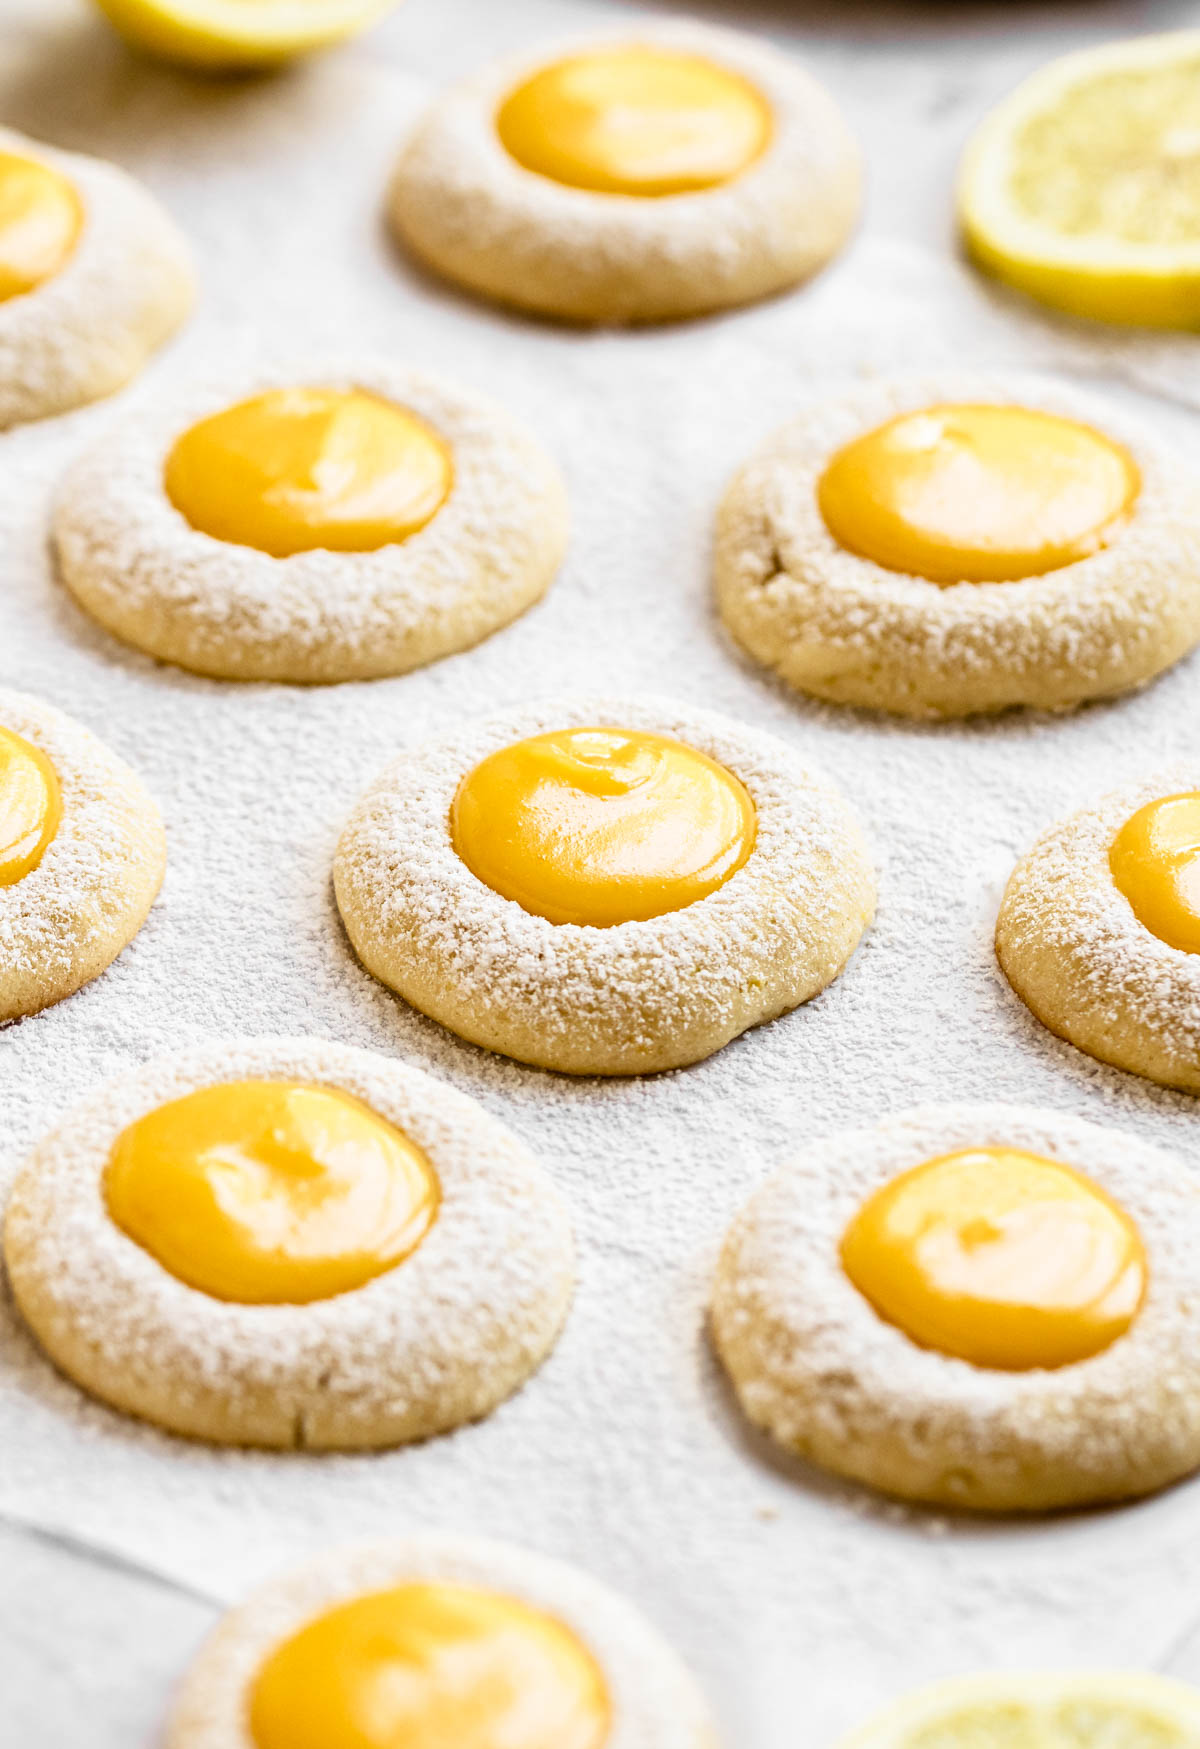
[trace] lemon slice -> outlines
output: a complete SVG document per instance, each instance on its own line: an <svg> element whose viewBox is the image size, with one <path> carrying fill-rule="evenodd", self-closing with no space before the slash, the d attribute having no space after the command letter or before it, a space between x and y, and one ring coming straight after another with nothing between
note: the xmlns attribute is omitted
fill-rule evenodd
<svg viewBox="0 0 1200 1749"><path fill-rule="evenodd" d="M137 48L179 64L214 71L230 71L269 67L355 34L396 5L396 0L97 0L115 27Z"/></svg>
<svg viewBox="0 0 1200 1749"><path fill-rule="evenodd" d="M1200 1744L1200 1690L1154 1674L1081 1671L1066 1673L1007 1673L982 1675L934 1683L900 1699L842 1742L838 1749L1101 1749L1196 1749Z"/></svg>
<svg viewBox="0 0 1200 1749"><path fill-rule="evenodd" d="M1032 76L987 118L967 148L959 184L959 214L967 248L978 264L1024 292L1070 313L1112 322L1174 328L1200 328L1200 29L1115 43L1055 60Z"/></svg>

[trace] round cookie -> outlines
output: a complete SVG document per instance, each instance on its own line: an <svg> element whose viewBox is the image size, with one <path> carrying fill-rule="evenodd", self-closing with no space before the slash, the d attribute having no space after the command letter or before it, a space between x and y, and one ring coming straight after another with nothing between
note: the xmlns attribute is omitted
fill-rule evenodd
<svg viewBox="0 0 1200 1749"><path fill-rule="evenodd" d="M474 724L452 739L404 754L365 792L343 832L333 869L336 898L351 942L367 970L461 1037L522 1061L575 1074L643 1074L699 1061L745 1030L805 1002L840 974L873 914L876 884L859 827L839 793L808 772L787 746L716 715L654 699L546 702ZM485 860L495 846L524 848L513 869L478 860L494 885L469 866L460 850ZM661 822L667 861L684 845L681 864L656 872ZM504 764L514 754L528 766L515 788ZM699 824L688 810L712 809Z"/></svg>
<svg viewBox="0 0 1200 1749"><path fill-rule="evenodd" d="M361 1050L310 1040L262 1039L200 1049L157 1062L103 1088L39 1144L15 1183L4 1230L5 1259L15 1301L50 1358L78 1384L114 1407L181 1434L220 1443L311 1449L380 1447L423 1438L488 1414L528 1378L554 1346L574 1287L569 1215L552 1184L523 1146L473 1101L414 1069Z"/></svg>
<svg viewBox="0 0 1200 1749"><path fill-rule="evenodd" d="M1200 1199L1185 1168L1131 1136L1061 1115L993 1104L923 1108L808 1145L786 1169L756 1193L730 1230L721 1256L712 1306L713 1337L747 1417L790 1451L838 1473L910 1500L987 1511L1049 1510L1149 1494L1200 1465L1200 1352L1196 1340L1194 1283ZM951 1188L940 1205L904 1206L934 1164ZM1025 1161L1016 1177L994 1157L1017 1151ZM1019 1191L1006 1210L998 1202L1012 1185Z"/></svg>
<svg viewBox="0 0 1200 1749"><path fill-rule="evenodd" d="M401 156L389 193L389 218L398 240L433 270L489 298L544 315L586 323L645 323L690 317L769 296L808 278L839 251L858 216L862 180L859 153L831 99L795 61L750 37L693 23L642 23L508 57L446 91L420 123Z"/></svg>
<svg viewBox="0 0 1200 1749"><path fill-rule="evenodd" d="M517 617L546 591L564 554L567 530L566 492L557 468L530 433L489 401L418 371L379 360L315 370L267 371L250 383L203 385L130 417L69 470L58 493L53 532L63 579L80 604L116 636L158 658L207 675L229 679L330 682L398 674L474 644Z"/></svg>
<svg viewBox="0 0 1200 1749"><path fill-rule="evenodd" d="M0 428L61 413L113 393L127 383L190 313L195 293L190 251L172 221L144 188L116 166L91 157L62 151L0 128Z"/></svg>
<svg viewBox="0 0 1200 1749"><path fill-rule="evenodd" d="M33 1013L68 996L104 971L139 931L160 888L165 868L165 841L159 813L136 774L87 729L53 707L18 692L0 688L0 1022Z"/></svg>
<svg viewBox="0 0 1200 1749"><path fill-rule="evenodd" d="M1120 881L1111 856L1127 822L1165 799L1195 795L1200 787L1200 769L1180 768L1123 786L1047 830L1014 870L1005 891L995 930L998 961L1014 991L1045 1026L1094 1058L1169 1086L1200 1093L1200 936L1189 949L1169 917L1130 902L1127 879ZM1176 897L1187 914L1187 871L1194 858L1194 837L1186 831L1181 845L1162 844L1161 874L1171 886L1183 881ZM1200 801L1194 809L1193 829L1200 817Z"/></svg>
<svg viewBox="0 0 1200 1749"><path fill-rule="evenodd" d="M913 718L947 718L1020 706L1062 710L1142 684L1178 660L1200 639L1200 495L1188 473L1153 435L1115 410L1041 379L952 375L884 382L811 407L769 438L731 483L720 507L716 528L715 585L720 614L737 643L796 690L839 703L878 708ZM954 581L955 523L972 546L963 567L983 580ZM831 532L830 515L845 537L857 493L864 538L850 546ZM961 439L955 416L980 411L991 431ZM930 570L917 575L896 567L896 552L917 551ZM1026 414L1024 438L1003 431L1015 408ZM886 448L889 427L909 449ZM858 483L846 492L847 459Z"/></svg>
<svg viewBox="0 0 1200 1749"><path fill-rule="evenodd" d="M400 1741L454 1743L457 1749L484 1749L499 1743L521 1749L716 1749L717 1736L705 1702L688 1670L639 1611L597 1581L572 1567L511 1545L474 1539L426 1536L334 1551L269 1583L220 1622L197 1655L183 1683L167 1732L167 1749L301 1749L352 1741L363 1749L389 1749Z"/></svg>

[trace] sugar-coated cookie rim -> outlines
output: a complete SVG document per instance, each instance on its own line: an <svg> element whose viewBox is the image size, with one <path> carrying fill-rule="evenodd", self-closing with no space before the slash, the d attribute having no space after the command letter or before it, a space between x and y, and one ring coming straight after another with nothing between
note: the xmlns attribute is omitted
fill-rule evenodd
<svg viewBox="0 0 1200 1749"><path fill-rule="evenodd" d="M161 886L165 864L165 840L158 810L136 773L88 729L57 708L24 693L0 687L0 724L35 746L49 758L58 779L62 808L59 826L37 865L13 885L0 886L0 1020L34 1012L67 996L107 968L138 932ZM22 999L22 990L36 991L36 999Z"/></svg>
<svg viewBox="0 0 1200 1749"><path fill-rule="evenodd" d="M585 1023L579 999L587 997L617 1038L626 1024L626 1009L643 999L660 1003L665 1035L679 1001L678 983L702 982L708 996L758 975L767 986L779 973L779 886L809 885L814 910L822 900L836 923L847 909L863 914L834 970L793 999L758 1014L760 1020L813 996L844 969L874 912L874 876L860 829L840 791L808 770L787 744L714 713L656 698L626 699L607 697L543 701L476 721L452 737L409 750L388 766L359 799L341 835L334 867L335 892L351 943L370 970L411 1001L396 977L444 951L434 936L447 921L464 951L455 956L459 979L475 978L493 1009L537 1005L538 1019L569 1033ZM714 893L663 916L605 927L552 923L490 889L459 859L451 835L450 808L459 781L486 756L529 735L595 724L665 734L701 751L737 775L752 797L757 815L756 844L745 864ZM402 888L383 871L385 854L399 850L425 860ZM831 844L839 860L842 888L831 904L826 882L817 880L818 858ZM372 878L385 890L392 915L364 920ZM635 1073L637 1069L564 1066L549 1054L528 1060L581 1073ZM380 847L377 822L402 813L403 832ZM717 959L741 930L743 945L722 968ZM663 987L665 960L674 988ZM424 1010L457 1031L430 1007Z"/></svg>
<svg viewBox="0 0 1200 1749"><path fill-rule="evenodd" d="M53 526L63 580L84 607L116 636L156 657L219 678L309 681L369 678L398 673L470 646L513 620L547 590L566 550L566 489L555 463L529 430L492 400L434 374L376 357L293 359L191 385L128 417L68 469L57 494ZM315 549L282 557L215 538L193 527L166 495L162 473L172 443L196 422L257 394L298 385L367 391L399 404L427 422L451 447L455 477L449 496L427 524L405 540L362 553ZM378 655L390 635L398 654Z"/></svg>
<svg viewBox="0 0 1200 1749"><path fill-rule="evenodd" d="M1200 767L1180 765L1120 786L1047 828L1017 865L1008 882L997 921L996 942L998 961L1017 994L1044 1025L1085 1052L1117 1067L1200 1092L1200 956L1171 946L1141 923L1113 878L1109 857L1111 843L1124 823L1147 802L1200 789ZM1139 1052L1100 1042L1097 1032L1108 1033L1117 1014L1123 1026L1138 1033L1163 1072L1155 1075ZM1064 983L1063 991L1046 990L1044 974L1028 965L1031 935L1038 957L1049 957Z"/></svg>
<svg viewBox="0 0 1200 1749"><path fill-rule="evenodd" d="M246 1724L248 1691L263 1660L315 1616L351 1598L411 1582L435 1581L473 1585L505 1592L561 1621L589 1650L603 1672L613 1705L613 1722L604 1749L715 1749L717 1739L706 1703L693 1677L655 1628L625 1599L580 1569L512 1545L474 1538L428 1535L335 1550L267 1583L220 1621L201 1648L184 1679L167 1731L167 1749L256 1749Z"/></svg>
<svg viewBox="0 0 1200 1749"><path fill-rule="evenodd" d="M778 250L787 245L777 232L781 211L798 220L822 210L822 243L810 238L791 271L767 275L771 283L692 306L680 314L694 314L779 290L818 271L844 244L862 203L860 152L832 98L800 61L748 34L684 19L632 18L623 24L560 35L498 59L442 92L421 118L400 155L388 197L389 218L402 243L424 253L409 199L414 149L433 152L447 165L447 175L421 178L455 207L484 199L506 225L552 237L565 226L572 230L572 276L577 286L586 288L588 245L606 261L627 254L635 263L651 307L611 312L616 322L671 319L656 303L654 276L668 258L674 267L694 254L698 267L712 261L712 239L729 230ZM713 188L655 197L617 195L563 184L519 164L505 149L493 124L500 102L534 73L564 58L621 45L647 45L700 55L748 80L770 105L774 131L764 150L741 174ZM576 309L553 310L539 301L528 305L519 284L508 293L486 294L567 319L597 319Z"/></svg>
<svg viewBox="0 0 1200 1749"><path fill-rule="evenodd" d="M196 293L190 251L180 231L148 190L117 166L91 156L61 150L0 127L0 149L40 162L66 176L82 199L85 219L75 248L60 270L31 291L0 302L0 428L66 411L119 389L188 315ZM41 381L43 371L51 372L55 382L48 388Z"/></svg>
<svg viewBox="0 0 1200 1749"><path fill-rule="evenodd" d="M801 691L912 715L962 715L1016 705L1062 708L1151 679L1200 640L1200 492L1146 425L1103 400L1038 374L941 372L903 375L814 402L766 439L732 479L718 512L715 577L721 615L734 637ZM817 502L817 483L836 450L896 416L941 403L979 403L1028 408L1083 422L1128 448L1141 473L1141 490L1131 518L1110 547L1054 571L1014 581L944 584L890 570L841 546L826 527ZM1176 635L1166 660L1159 651L1136 677L1117 672L1063 689L1050 670L1070 666L1071 645L1082 638L1104 646L1131 641L1130 617L1148 592L1162 616L1175 611L1181 543L1190 562L1187 638ZM825 648L852 647L855 669L894 671L916 664L904 697L875 700L859 684L852 697L788 674L795 619L814 627ZM983 695L979 704L946 702L938 662L952 669L970 662Z"/></svg>
<svg viewBox="0 0 1200 1749"><path fill-rule="evenodd" d="M3 1241L14 1295L47 1353L82 1387L112 1406L177 1432L218 1442L335 1449L396 1444L445 1430L489 1412L530 1376L552 1347L566 1318L574 1279L572 1230L565 1204L544 1171L514 1135L470 1098L416 1069L371 1052L310 1039L266 1038L204 1047L160 1059L98 1090L38 1144L15 1183ZM428 1155L442 1187L438 1218L418 1248L397 1266L352 1291L302 1305L250 1305L219 1300L185 1284L115 1225L103 1199L103 1176L111 1145L126 1125L168 1100L222 1081L257 1078L298 1080L346 1091L401 1128ZM62 1356L63 1334L90 1355L90 1377ZM223 1435L201 1424L224 1413ZM69 1234L70 1269L62 1268Z"/></svg>
<svg viewBox="0 0 1200 1749"><path fill-rule="evenodd" d="M748 1418L785 1446L831 1470L900 1496L986 1510L1045 1509L1150 1493L1200 1465L1200 1350L1190 1316L1200 1233L1200 1195L1183 1166L1128 1134L1053 1112L994 1103L924 1107L814 1142L754 1195L730 1228L721 1256L712 1308L714 1340ZM959 1148L1016 1146L1074 1166L1112 1196L1137 1223L1149 1259L1147 1295L1130 1330L1099 1354L1061 1368L1016 1372L984 1368L922 1347L878 1314L841 1268L838 1243L862 1201L900 1172ZM1166 1425L1163 1399L1178 1414L1175 1426Z"/></svg>

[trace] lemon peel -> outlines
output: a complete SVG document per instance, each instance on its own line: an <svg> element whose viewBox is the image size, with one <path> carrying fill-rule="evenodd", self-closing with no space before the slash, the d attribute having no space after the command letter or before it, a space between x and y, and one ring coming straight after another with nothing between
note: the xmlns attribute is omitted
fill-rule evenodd
<svg viewBox="0 0 1200 1749"><path fill-rule="evenodd" d="M1118 324L1186 329L1200 328L1200 29L1113 43L1064 57L1037 71L991 113L969 143L958 180L958 215L965 247L978 266L1014 287L1069 314Z"/></svg>
<svg viewBox="0 0 1200 1749"><path fill-rule="evenodd" d="M268 68L359 33L395 6L397 0L96 0L104 13L131 45L151 55L184 66L212 72L248 71Z"/></svg>
<svg viewBox="0 0 1200 1749"><path fill-rule="evenodd" d="M1200 1742L1200 1691L1178 1681L1147 1672L1054 1672L992 1673L936 1682L902 1697L841 1741L837 1749L957 1749L969 1743L973 1749L1083 1749L1102 1741L1112 1749L1194 1749Z"/></svg>

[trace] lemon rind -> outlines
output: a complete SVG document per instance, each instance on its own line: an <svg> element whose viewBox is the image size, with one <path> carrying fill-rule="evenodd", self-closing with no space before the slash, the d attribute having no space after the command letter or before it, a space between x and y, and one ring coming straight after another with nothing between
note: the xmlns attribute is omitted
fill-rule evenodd
<svg viewBox="0 0 1200 1749"><path fill-rule="evenodd" d="M1200 244L1140 244L1099 237L1070 237L1019 213L1007 194L1015 139L1028 120L1056 106L1072 91L1111 70L1126 72L1165 66L1200 54L1200 29L1114 43L1068 55L1035 72L987 117L967 146L960 169L956 199L960 227L968 254L981 266L1008 283L1074 315L1133 325L1173 327L1200 326Z"/></svg>
<svg viewBox="0 0 1200 1749"><path fill-rule="evenodd" d="M1044 1671L991 1672L938 1680L901 1697L838 1742L837 1749L900 1749L915 1732L948 1720L959 1708L984 1706L990 1701L1009 1707L1025 1703L1033 1716L1074 1697L1094 1701L1110 1695L1114 1701L1132 1701L1194 1731L1200 1742L1200 1692L1186 1683L1151 1672L1078 1669L1060 1672Z"/></svg>
<svg viewBox="0 0 1200 1749"><path fill-rule="evenodd" d="M312 4L272 5L268 19L265 7L247 6L246 0L149 0L97 0L111 23L134 46L177 64L213 70L266 67L305 52L338 43L368 27L394 6L397 0L329 0L318 7Z"/></svg>

